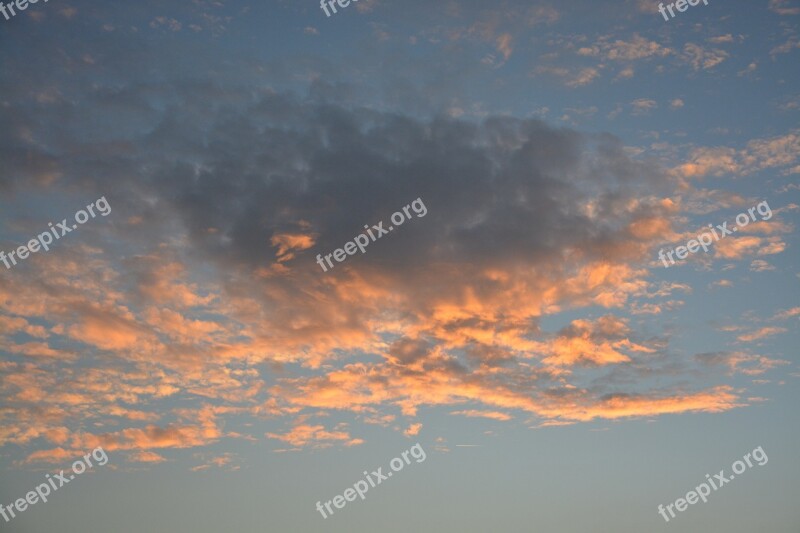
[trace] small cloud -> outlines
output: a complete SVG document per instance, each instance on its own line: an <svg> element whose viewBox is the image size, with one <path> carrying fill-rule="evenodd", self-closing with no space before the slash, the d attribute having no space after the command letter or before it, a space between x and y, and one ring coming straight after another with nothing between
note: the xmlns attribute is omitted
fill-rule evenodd
<svg viewBox="0 0 800 533"><path fill-rule="evenodd" d="M640 115L645 114L654 109L658 107L657 102L651 99L639 99L632 101L630 105L633 107L633 115Z"/></svg>
<svg viewBox="0 0 800 533"><path fill-rule="evenodd" d="M796 36L792 36L783 44L774 48L770 52L771 56L788 53L797 48L800 48L800 41Z"/></svg>
<svg viewBox="0 0 800 533"><path fill-rule="evenodd" d="M479 417L486 418L503 421L511 420L511 416L505 413L494 411L468 410L463 410L449 413L452 415L459 415L469 417Z"/></svg>
<svg viewBox="0 0 800 533"><path fill-rule="evenodd" d="M598 108L594 106L591 106L586 108L570 108L572 107L565 108L565 112L560 118L560 120L571 123L575 124L575 121L573 119L574 116L581 117L592 117L598 112Z"/></svg>
<svg viewBox="0 0 800 533"><path fill-rule="evenodd" d="M629 61L645 60L657 57L664 57L671 54L672 50L659 44L654 41L650 41L635 33L631 41L616 40L610 43L608 38L601 38L592 46L579 48L577 54L585 56L598 56L602 55L606 59L614 61Z"/></svg>
<svg viewBox="0 0 800 533"><path fill-rule="evenodd" d="M795 307L790 309L782 311L773 316L770 320L783 320L794 317L800 316L800 307Z"/></svg>
<svg viewBox="0 0 800 533"><path fill-rule="evenodd" d="M159 463L167 461L167 459L157 453L152 452L148 451L141 451L128 454L128 459L130 462L153 463Z"/></svg>
<svg viewBox="0 0 800 533"><path fill-rule="evenodd" d="M437 437L435 440L434 450L437 451L446 453L451 451L450 450L446 444L446 439L442 437Z"/></svg>
<svg viewBox="0 0 800 533"><path fill-rule="evenodd" d="M626 67L618 73L617 77L614 79L629 79L633 77L635 72L633 68L631 67Z"/></svg>
<svg viewBox="0 0 800 533"><path fill-rule="evenodd" d="M74 457L80 457L80 453L75 451L71 451L60 447L54 449L40 450L33 452L27 456L23 462L26 464L35 463L58 463L67 461Z"/></svg>
<svg viewBox="0 0 800 533"><path fill-rule="evenodd" d="M741 335L737 337L737 340L744 342L750 342L762 339L766 337L782 333L788 331L784 328L776 327L763 327L751 333Z"/></svg>
<svg viewBox="0 0 800 533"><path fill-rule="evenodd" d="M730 375L741 374L752 376L761 375L774 368L785 365L792 364L789 361L741 352L708 352L694 355L694 360L708 367L719 366L727 367Z"/></svg>
<svg viewBox="0 0 800 533"><path fill-rule="evenodd" d="M346 446L353 446L363 444L364 440L356 438L352 438L347 431L335 429L329 432L323 425L310 425L300 423L292 428L288 433L284 434L266 433L267 438L281 440L293 446L293 449L299 449L304 447L323 448L329 447L336 443Z"/></svg>
<svg viewBox="0 0 800 533"><path fill-rule="evenodd" d="M800 14L800 6L797 5L796 1L794 2L791 0L770 0L768 7L770 10L780 15L796 15Z"/></svg>
<svg viewBox="0 0 800 533"><path fill-rule="evenodd" d="M590 84L599 76L599 72L596 68L587 67L589 68L584 68L579 71L578 74L566 83L570 87L577 87Z"/></svg>
<svg viewBox="0 0 800 533"><path fill-rule="evenodd" d="M709 38L708 41L715 44L730 43L734 42L734 38L731 34L728 34Z"/></svg>
<svg viewBox="0 0 800 533"><path fill-rule="evenodd" d="M583 68L576 72L562 67L544 66L540 66L533 70L532 75L547 74L563 79L565 85L571 88L574 88L590 84L599 76L599 70L591 67Z"/></svg>
<svg viewBox="0 0 800 533"><path fill-rule="evenodd" d="M709 288L720 287L732 287L734 284L731 280L723 279L712 282L712 283L709 284Z"/></svg>
<svg viewBox="0 0 800 533"><path fill-rule="evenodd" d="M532 426L531 429L537 429L549 427L554 427L574 425L576 422L571 421L549 420L544 422L543 422L537 426Z"/></svg>
<svg viewBox="0 0 800 533"><path fill-rule="evenodd" d="M558 21L560 17L559 13L555 8L548 6L538 6L529 10L527 24L532 27L538 24L543 24L550 25Z"/></svg>
<svg viewBox="0 0 800 533"><path fill-rule="evenodd" d="M304 28L304 33L308 35L319 35L319 31L315 28L311 26L308 26Z"/></svg>
<svg viewBox="0 0 800 533"><path fill-rule="evenodd" d="M791 111L800 110L800 95L792 96L783 100L785 101L777 106L783 111Z"/></svg>
<svg viewBox="0 0 800 533"><path fill-rule="evenodd" d="M730 56L727 52L717 49L707 50L693 43L687 43L684 47L684 60L690 63L695 71L702 69L711 69L724 61Z"/></svg>
<svg viewBox="0 0 800 533"><path fill-rule="evenodd" d="M405 436L410 437L418 435L423 425L422 423L416 423L412 424L403 432Z"/></svg>
<svg viewBox="0 0 800 533"><path fill-rule="evenodd" d="M74 17L77 13L78 11L76 8L72 7L65 7L58 11L65 18L70 19Z"/></svg>
<svg viewBox="0 0 800 533"><path fill-rule="evenodd" d="M380 42L385 42L391 39L391 34L387 31L387 27L385 24L371 23L371 25L373 32L373 36Z"/></svg>
<svg viewBox="0 0 800 533"><path fill-rule="evenodd" d="M503 54L504 60L508 60L513 52L512 41L512 37L509 33L504 33L497 38L496 43L497 51Z"/></svg>
<svg viewBox="0 0 800 533"><path fill-rule="evenodd" d="M455 106L451 106L453 107L448 108L446 112L452 118L456 119L462 117L465 113L464 109L460 107Z"/></svg>
<svg viewBox="0 0 800 533"><path fill-rule="evenodd" d="M174 32L178 32L182 29L182 25L179 21L165 17L161 16L154 18L149 24L150 27L153 28L165 27L170 30Z"/></svg>
<svg viewBox="0 0 800 533"><path fill-rule="evenodd" d="M275 234L271 239L271 244L278 248L277 254L277 261L282 262L289 261L295 257L294 251L301 251L310 248L316 243L313 235L283 233L285 234Z"/></svg>
<svg viewBox="0 0 800 533"><path fill-rule="evenodd" d="M191 468L191 471L195 472L210 469L211 467L224 468L231 471L235 471L240 469L240 465L231 464L236 457L234 454L228 453L223 453L222 455L206 459L205 454L199 453L194 455L204 463Z"/></svg>
<svg viewBox="0 0 800 533"><path fill-rule="evenodd" d="M670 106L674 109L676 109L684 107L684 101L679 98L675 98L677 99L673 99L670 103Z"/></svg>
<svg viewBox="0 0 800 533"><path fill-rule="evenodd" d="M775 267L763 260L758 259L752 261L750 267L750 271L756 272L760 272L771 271L775 270Z"/></svg>
<svg viewBox="0 0 800 533"><path fill-rule="evenodd" d="M757 62L751 62L746 68L742 70L737 73L738 76L744 76L748 74L750 74L756 71L757 67Z"/></svg>

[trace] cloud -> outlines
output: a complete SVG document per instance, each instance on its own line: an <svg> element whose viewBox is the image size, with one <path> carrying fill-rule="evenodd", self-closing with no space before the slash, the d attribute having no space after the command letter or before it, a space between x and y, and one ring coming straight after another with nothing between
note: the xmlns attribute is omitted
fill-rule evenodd
<svg viewBox="0 0 800 533"><path fill-rule="evenodd" d="M780 253L785 250L785 243L778 237L772 237L765 239L760 237L750 236L744 236L732 237L730 236L715 243L714 256L725 259L741 259L753 255L771 255Z"/></svg>
<svg viewBox="0 0 800 533"><path fill-rule="evenodd" d="M746 68L742 70L737 73L737 76L744 76L750 74L751 74L757 70L758 64L758 63L754 61L749 64Z"/></svg>
<svg viewBox="0 0 800 533"><path fill-rule="evenodd" d="M771 271L775 270L775 267L771 265L767 262L759 259L756 259L751 262L750 271L756 272L760 272Z"/></svg>
<svg viewBox="0 0 800 533"><path fill-rule="evenodd" d="M68 331L71 338L78 341L95 346L100 349L111 350L129 349L147 342L149 336L147 332L139 327L136 322L130 314L123 312L119 314L108 308L104 309L98 306L80 308L82 316L78 323L70 327Z"/></svg>
<svg viewBox="0 0 800 533"><path fill-rule="evenodd" d="M683 54L683 59L689 63L695 71L703 69L705 70L710 69L720 64L728 58L729 54L723 50L716 49L710 50L705 49L698 45L693 43L685 43Z"/></svg>
<svg viewBox="0 0 800 533"><path fill-rule="evenodd" d="M582 47L577 50L578 55L587 56L598 56L611 61L627 61L629 62L660 57L666 57L674 52L670 49L662 46L654 41L650 41L635 33L631 41L617 40L612 42L606 37L602 37L593 45L589 47Z"/></svg>
<svg viewBox="0 0 800 533"><path fill-rule="evenodd" d="M728 367L730 374L734 374L739 373L752 376L763 374L771 369L790 364L789 361L773 359L763 356L749 354L742 352L708 352L694 355L694 359L705 366L724 366Z"/></svg>
<svg viewBox="0 0 800 533"><path fill-rule="evenodd" d="M722 146L712 147L697 147L692 149L688 157L688 161L677 169L686 177L721 176L729 174L744 176L763 170L773 168L790 167L800 161L800 131L793 130L785 134L767 138L759 138L748 141L745 147L740 149Z"/></svg>
<svg viewBox="0 0 800 533"><path fill-rule="evenodd" d="M23 318L7 316L0 316L0 330L6 335L13 334L19 332L23 332L29 336L42 339L46 338L50 335L44 327L31 324Z"/></svg>
<svg viewBox="0 0 800 533"><path fill-rule="evenodd" d="M600 73L598 69L591 67L582 68L575 70L559 67L539 66L534 69L533 74L546 74L554 76L563 80L565 85L572 88L579 87L590 84L599 77Z"/></svg>
<svg viewBox="0 0 800 533"><path fill-rule="evenodd" d="M418 435L423 425L420 423L415 423L413 424L412 424L403 432L405 436L409 437L416 436Z"/></svg>
<svg viewBox="0 0 800 533"><path fill-rule="evenodd" d="M580 421L589 421L597 418L614 419L686 412L722 412L741 405L729 387L718 387L710 390L684 396L647 396L632 394L610 394L603 398L598 403L582 408L576 406L576 410L564 418Z"/></svg>
<svg viewBox="0 0 800 533"><path fill-rule="evenodd" d="M778 327L763 327L759 329L747 334L738 335L737 340L741 342L751 342L765 338L776 334L783 333L787 331L787 329Z"/></svg>
<svg viewBox="0 0 800 533"><path fill-rule="evenodd" d="M155 28L164 27L174 32L179 32L182 28L183 25L179 21L162 16L158 16L153 19L149 24L151 28Z"/></svg>
<svg viewBox="0 0 800 533"><path fill-rule="evenodd" d="M755 139L748 142L747 147L742 156L744 167L767 168L771 168L783 166L787 166L795 164L800 156L800 131L793 131L784 135L765 139Z"/></svg>
<svg viewBox="0 0 800 533"><path fill-rule="evenodd" d="M329 101L321 84L308 95L178 83L126 89L125 110L107 109L109 122L135 111L144 132L117 139L51 138L44 151L63 176L43 191L39 181L24 180L12 186L45 201L74 188L108 195L119 218L78 245L38 258L0 281L0 316L15 329L0 376L2 444L66 450L96 446L128 452L135 462L166 449L203 449L225 439L254 438L242 419L254 418L275 425L262 431L287 449L360 445L359 430L310 418L342 415L411 432L426 420L397 424L398 416L418 417L424 407L499 420L523 413L542 422L622 418L697 411L715 412L744 405L736 390L692 382L692 374L660 368L666 347L619 314L629 308L665 311L680 305L651 300L672 292L651 279L652 246L673 229L677 180L653 161L634 158L620 140L608 134L584 133L539 121L490 116L473 122L440 115L426 119ZM323 274L314 258L330 251L419 198L428 214L410 220L351 261ZM658 390L634 380L611 385L608 376L663 371L663 385ZM35 107L36 123L47 129L65 119L52 105ZM174 95L174 104L155 113L145 97L150 91ZM25 357L30 341L53 355L78 354L80 365L54 357ZM557 330L543 329L544 318L570 313ZM109 142L124 146L124 156L108 158ZM87 107L111 97L88 91ZM758 251L780 243L760 238ZM83 173L85 165L105 171Z"/></svg>
<svg viewBox="0 0 800 533"><path fill-rule="evenodd" d="M629 362L631 358L622 351L627 348L642 351L650 350L633 343L626 337L630 332L626 321L607 314L594 322L586 320L575 320L567 327L560 331L558 335L550 345L541 349L549 354L543 361L548 364L555 365L574 365L579 363L593 365L605 365Z"/></svg>
<svg viewBox="0 0 800 533"><path fill-rule="evenodd" d="M560 20L561 16L560 12L552 6L541 5L529 8L527 15L527 25L532 27L540 24L551 25Z"/></svg>
<svg viewBox="0 0 800 533"><path fill-rule="evenodd" d="M496 411L468 410L463 410L461 411L454 411L449 414L475 418L475 417L492 419L502 421L507 421L513 418L508 414Z"/></svg>
<svg viewBox="0 0 800 533"><path fill-rule="evenodd" d="M800 48L800 39L796 36L792 36L784 43L774 48L770 51L770 55L774 57L775 56L781 54L789 53L795 49Z"/></svg>
<svg viewBox="0 0 800 533"><path fill-rule="evenodd" d="M633 114L636 115L646 114L653 109L657 108L658 106L656 101L651 99L637 99L631 102L631 106L633 107Z"/></svg>
<svg viewBox="0 0 800 533"><path fill-rule="evenodd" d="M635 72L633 68L631 67L626 67L620 71L615 79L629 79L633 77Z"/></svg>
<svg viewBox="0 0 800 533"><path fill-rule="evenodd" d="M734 37L730 34L727 34L708 38L708 41L715 44L730 43L734 42Z"/></svg>
<svg viewBox="0 0 800 533"><path fill-rule="evenodd" d="M207 470L214 467L231 471L235 471L240 469L240 465L233 464L237 459L236 455L231 453L224 453L220 455L209 457L203 453L197 453L193 455L204 463L193 467L190 470L195 472Z"/></svg>
<svg viewBox="0 0 800 533"><path fill-rule="evenodd" d="M506 61L510 58L513 50L512 45L512 37L509 33L504 33L498 37L496 41L497 47L497 51L501 53Z"/></svg>
<svg viewBox="0 0 800 533"><path fill-rule="evenodd" d="M800 6L796 5L796 0L770 0L768 6L770 10L780 15L796 15L800 14Z"/></svg>
<svg viewBox="0 0 800 533"><path fill-rule="evenodd" d="M310 445L317 448L322 448L330 446L335 442L340 442L348 446L358 445L363 443L363 439L354 439L345 431L327 431L324 426L320 425L299 424L295 426L288 432L284 434L266 433L267 437L284 441L296 448L301 448Z"/></svg>
<svg viewBox="0 0 800 533"><path fill-rule="evenodd" d="M78 12L79 11L75 8L70 6L71 7L65 7L59 10L59 14L61 14L64 18L68 19L72 19Z"/></svg>
<svg viewBox="0 0 800 533"><path fill-rule="evenodd" d="M314 238L312 235L296 234L291 234L286 233L273 235L271 241L272 245L278 247L277 256L278 262L288 261L294 258L296 254L289 252L293 250L300 251L310 248L314 245Z"/></svg>
<svg viewBox="0 0 800 533"><path fill-rule="evenodd" d="M708 288L721 287L731 287L735 284L730 280L725 279L721 279L710 283Z"/></svg>
<svg viewBox="0 0 800 533"><path fill-rule="evenodd" d="M80 451L76 451L66 450L62 448L54 448L56 449L41 450L30 453L25 460L26 463L54 463L52 464L67 462L82 455Z"/></svg>
<svg viewBox="0 0 800 533"><path fill-rule="evenodd" d="M790 309L782 311L773 316L771 320L783 320L797 316L800 316L800 307L795 307Z"/></svg>
<svg viewBox="0 0 800 533"><path fill-rule="evenodd" d="M128 458L130 462L147 463L158 463L165 462L168 460L160 455L156 453L147 451L143 451L139 452L135 452L128 454Z"/></svg>

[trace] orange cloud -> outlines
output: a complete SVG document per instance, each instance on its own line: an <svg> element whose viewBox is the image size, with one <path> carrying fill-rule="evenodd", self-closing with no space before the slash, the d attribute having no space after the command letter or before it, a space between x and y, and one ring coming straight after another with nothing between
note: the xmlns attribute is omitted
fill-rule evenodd
<svg viewBox="0 0 800 533"><path fill-rule="evenodd" d="M762 339L766 337L786 332L788 329L777 327L763 327L753 332L745 334L739 335L736 339L742 342L750 342Z"/></svg>
<svg viewBox="0 0 800 533"><path fill-rule="evenodd" d="M409 437L418 435L420 431L423 426L423 424L419 423L416 423L412 424L403 432L405 436Z"/></svg>
<svg viewBox="0 0 800 533"><path fill-rule="evenodd" d="M348 446L358 445L363 443L363 439L353 439L346 431L327 431L323 425L314 425L300 424L295 426L288 432L284 434L266 433L267 437L284 441L297 448L311 446L320 448L329 446L334 442L340 442Z"/></svg>
<svg viewBox="0 0 800 533"><path fill-rule="evenodd" d="M586 422L597 418L612 419L649 416L690 412L720 412L744 405L728 386L720 386L707 391L684 395L673 395L662 397L652 397L636 394L618 394L612 395L592 405L559 405L557 410L546 409L542 412L550 415L555 419L562 419Z"/></svg>
<svg viewBox="0 0 800 533"><path fill-rule="evenodd" d="M477 417L486 418L503 421L507 421L513 418L508 414L496 411L467 410L460 411L454 411L449 414L455 415L459 415L469 417Z"/></svg>
<svg viewBox="0 0 800 533"><path fill-rule="evenodd" d="M277 256L278 262L283 262L291 260L295 257L294 251L301 251L312 247L315 243L315 239L313 235L284 233L272 235L271 244L278 247Z"/></svg>
<svg viewBox="0 0 800 533"><path fill-rule="evenodd" d="M72 451L61 448L54 448L56 449L45 450L41 450L30 453L25 460L26 463L60 463L74 460L76 457L80 458L83 454L79 451Z"/></svg>
<svg viewBox="0 0 800 533"><path fill-rule="evenodd" d="M128 454L128 460L132 462L147 463L159 463L167 461L167 459L160 455L156 453L148 451L142 451L138 452L135 452Z"/></svg>

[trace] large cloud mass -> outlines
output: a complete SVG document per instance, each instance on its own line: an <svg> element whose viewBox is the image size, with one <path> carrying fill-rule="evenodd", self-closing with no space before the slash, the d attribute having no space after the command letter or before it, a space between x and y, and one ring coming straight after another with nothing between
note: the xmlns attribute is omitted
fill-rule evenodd
<svg viewBox="0 0 800 533"><path fill-rule="evenodd" d="M654 245L673 232L670 215L677 211L675 179L652 162L633 159L615 137L554 128L540 121L491 117L477 123L442 117L427 120L280 93L185 83L93 91L87 104L132 127L103 139L84 135L73 103L54 101L27 113L0 108L5 133L27 157L14 157L2 181L9 194L48 197L54 208L43 216L58 219L77 209L88 195L107 196L112 215L91 222L46 255L38 254L0 278L1 344L10 357L2 365L2 444L44 445L30 460L64 457L64 447L106 446L131 452L131 460L162 461L152 449L196 447L227 437L254 437L240 428L225 428L226 417L278 418L278 430L261 433L294 446L360 443L358 428L315 419L331 411L349 412L362 422L392 425L400 415L415 423L421 406L442 406L470 416L488 416L503 420L520 414L543 425L693 411L721 411L744 403L730 386L687 385L693 362L670 362L667 339L643 335L622 313L629 308L657 314L678 286L649 281ZM347 260L324 273L315 262L361 232L418 199L427 209ZM15 228L22 238L43 224L31 222ZM560 317L563 328L543 328L545 317ZM46 126L68 117L56 131ZM585 318L563 318L580 311Z"/></svg>

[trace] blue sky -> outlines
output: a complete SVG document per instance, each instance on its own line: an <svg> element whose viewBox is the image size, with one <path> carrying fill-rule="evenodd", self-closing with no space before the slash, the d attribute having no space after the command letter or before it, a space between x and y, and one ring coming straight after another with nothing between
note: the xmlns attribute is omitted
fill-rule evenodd
<svg viewBox="0 0 800 533"><path fill-rule="evenodd" d="M651 0L504 2L359 0L328 18L316 2L222 1L103 3L57 0L36 3L0 27L0 250L7 254L103 197L112 209L0 273L0 505L7 506L100 446L110 459L0 526L5 531L376 531L753 531L798 531L798 334L800 274L797 236L800 163L800 4L796 0L714 1L689 8L666 22ZM418 442L428 455L325 519L315 509ZM667 522L657 512L760 445L770 458ZM417 199L427 210L323 273L316 261ZM665 269L658 256L760 204L768 206L737 232Z"/></svg>

